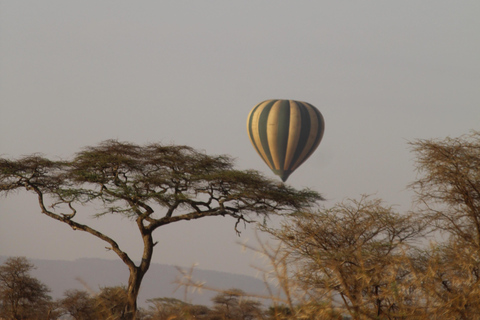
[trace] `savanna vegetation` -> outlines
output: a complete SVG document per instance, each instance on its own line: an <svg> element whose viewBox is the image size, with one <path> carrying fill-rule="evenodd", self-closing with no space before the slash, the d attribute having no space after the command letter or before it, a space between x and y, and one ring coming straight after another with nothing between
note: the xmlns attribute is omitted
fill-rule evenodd
<svg viewBox="0 0 480 320"><path fill-rule="evenodd" d="M416 160L417 179L409 187L415 195L412 212L400 212L380 199L365 195L345 200L330 207L307 208L313 198L319 199L318 193L299 192L288 189L273 190L278 197L268 198L273 202L264 207L259 202L247 203L265 209L259 213L267 213L282 208L292 209L279 228L261 227L276 240L274 245L260 242L253 250L258 250L270 263L263 273L269 294L262 297L252 296L237 289L221 290L212 300L212 306L201 306L166 297L149 299L149 308L136 313L136 319L351 319L359 320L402 319L480 320L480 132L472 132L462 137L412 141L410 145ZM56 319L62 314L75 319L119 319L123 317L128 303L128 287L103 288L96 294L80 291L67 291L60 301L52 301L45 286L29 276L28 269L34 267L20 258L13 258L0 268L0 291L2 317L9 319L37 319L32 316L20 316L29 312L30 305L42 305L42 319ZM85 180L90 184L103 177L107 190L97 187L106 199L113 200L108 192L125 195L124 190L136 187L115 180L116 172L103 168L90 180ZM37 293L30 298L21 295L21 286L12 285L8 275L13 265L24 265L22 283L36 283ZM57 191L57 199L73 209L70 214L57 215L60 220L75 214L73 202L86 196L65 188L67 193ZM18 180L18 184L47 191L57 190L45 181L23 174ZM135 203L133 198L127 198L135 205L126 212L136 218L149 215L142 199ZM210 289L187 277L179 284ZM282 191L302 201L296 203L286 202ZM189 195L187 203L193 209L199 206ZM120 212L115 201L107 202L108 207ZM245 218L237 210L231 215L239 221ZM167 194L174 205L175 194ZM235 191L243 194L243 184ZM32 186L28 184L27 177L36 183ZM19 306L14 317L13 305ZM70 184L86 183L70 180ZM208 194L209 187L200 189ZM243 173L246 179L250 179L249 173ZM143 211L133 211L138 207Z"/></svg>
<svg viewBox="0 0 480 320"><path fill-rule="evenodd" d="M228 156L210 156L186 146L151 144L144 146L110 140L93 147L88 147L76 154L72 160L51 160L35 153L15 160L0 158L0 194L7 195L19 190L26 190L36 195L41 213L57 221L68 225L74 230L84 232L105 242L129 269L129 276L126 295L127 303L121 315L121 319L135 319L137 310L137 298L143 278L150 266L154 251L154 231L180 221L188 221L217 216L230 217L236 221L235 229L240 222L250 222L258 218L262 219L272 214L285 214L311 206L322 197L318 193L307 189L297 190L269 179L255 171L242 171L234 168L233 159ZM143 244L142 259L137 265L113 237L89 225L79 222L78 215L82 214L86 206L101 209L94 214L99 218L108 214L123 216L135 221L138 234Z"/></svg>

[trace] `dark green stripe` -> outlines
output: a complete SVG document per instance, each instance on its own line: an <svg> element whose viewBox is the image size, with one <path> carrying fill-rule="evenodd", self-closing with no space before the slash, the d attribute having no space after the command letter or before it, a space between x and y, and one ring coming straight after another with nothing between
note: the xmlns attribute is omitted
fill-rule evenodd
<svg viewBox="0 0 480 320"><path fill-rule="evenodd" d="M289 131L290 117L290 104L288 100L282 100L278 112L278 131L276 143L279 153L279 170L282 171L284 167L288 142Z"/></svg>
<svg viewBox="0 0 480 320"><path fill-rule="evenodd" d="M318 123L318 130L315 138L315 142L305 157L299 165L300 165L310 157L316 149L316 147L321 140L323 136L324 130L324 121L323 117L319 111L313 106L311 104L305 103L307 105L313 110L316 115Z"/></svg>
<svg viewBox="0 0 480 320"><path fill-rule="evenodd" d="M263 159L270 165L271 164L273 170L273 161L272 157L268 143L267 130L267 124L268 116L273 105L277 100L271 100L266 106L263 110L259 118L259 135L261 144L267 158L268 159Z"/></svg>
<svg viewBox="0 0 480 320"><path fill-rule="evenodd" d="M299 158L306 146L310 132L311 124L309 113L306 107L303 102L296 102L299 106L301 118L301 122L300 127L301 128L299 140L292 160L291 165L292 166L297 162Z"/></svg>

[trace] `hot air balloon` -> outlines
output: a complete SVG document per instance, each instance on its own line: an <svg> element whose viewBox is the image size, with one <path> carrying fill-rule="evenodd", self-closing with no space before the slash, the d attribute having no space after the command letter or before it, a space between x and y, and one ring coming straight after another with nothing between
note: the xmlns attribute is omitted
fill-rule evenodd
<svg viewBox="0 0 480 320"><path fill-rule="evenodd" d="M247 129L249 137L254 147L260 156L275 174L277 175L285 182L291 174L294 171L311 156L318 146L323 136L325 124L323 116L315 107L308 103L299 101L289 100L267 100L260 103L253 108L250 113L247 120Z"/></svg>

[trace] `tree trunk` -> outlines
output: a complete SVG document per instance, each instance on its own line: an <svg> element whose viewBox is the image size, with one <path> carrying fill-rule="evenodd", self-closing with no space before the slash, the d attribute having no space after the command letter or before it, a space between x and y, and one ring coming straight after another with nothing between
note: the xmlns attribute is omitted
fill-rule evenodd
<svg viewBox="0 0 480 320"><path fill-rule="evenodd" d="M137 299L140 289L141 284L144 276L148 270L150 265L153 254L153 249L154 245L152 236L150 230L143 228L142 220L139 218L137 222L139 225L143 238L144 246L144 250L141 264L138 267L134 265L129 265L130 274L128 283L127 294L127 305L126 303L123 319L126 320L134 320L136 316L137 308Z"/></svg>
<svg viewBox="0 0 480 320"><path fill-rule="evenodd" d="M140 289L141 283L145 274L140 268L136 267L130 269L130 273L127 291L127 301L123 317L124 320L134 320L136 316L137 306L137 299Z"/></svg>

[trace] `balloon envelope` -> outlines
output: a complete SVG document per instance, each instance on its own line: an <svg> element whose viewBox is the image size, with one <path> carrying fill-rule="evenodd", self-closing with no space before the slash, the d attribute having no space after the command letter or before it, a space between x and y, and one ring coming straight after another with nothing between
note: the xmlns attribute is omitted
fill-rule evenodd
<svg viewBox="0 0 480 320"><path fill-rule="evenodd" d="M249 137L255 149L271 170L285 182L293 171L295 171L317 148L323 136L325 124L322 114L313 106L305 102L290 100L267 100L260 103L253 108L250 113L247 120L247 129Z"/></svg>

